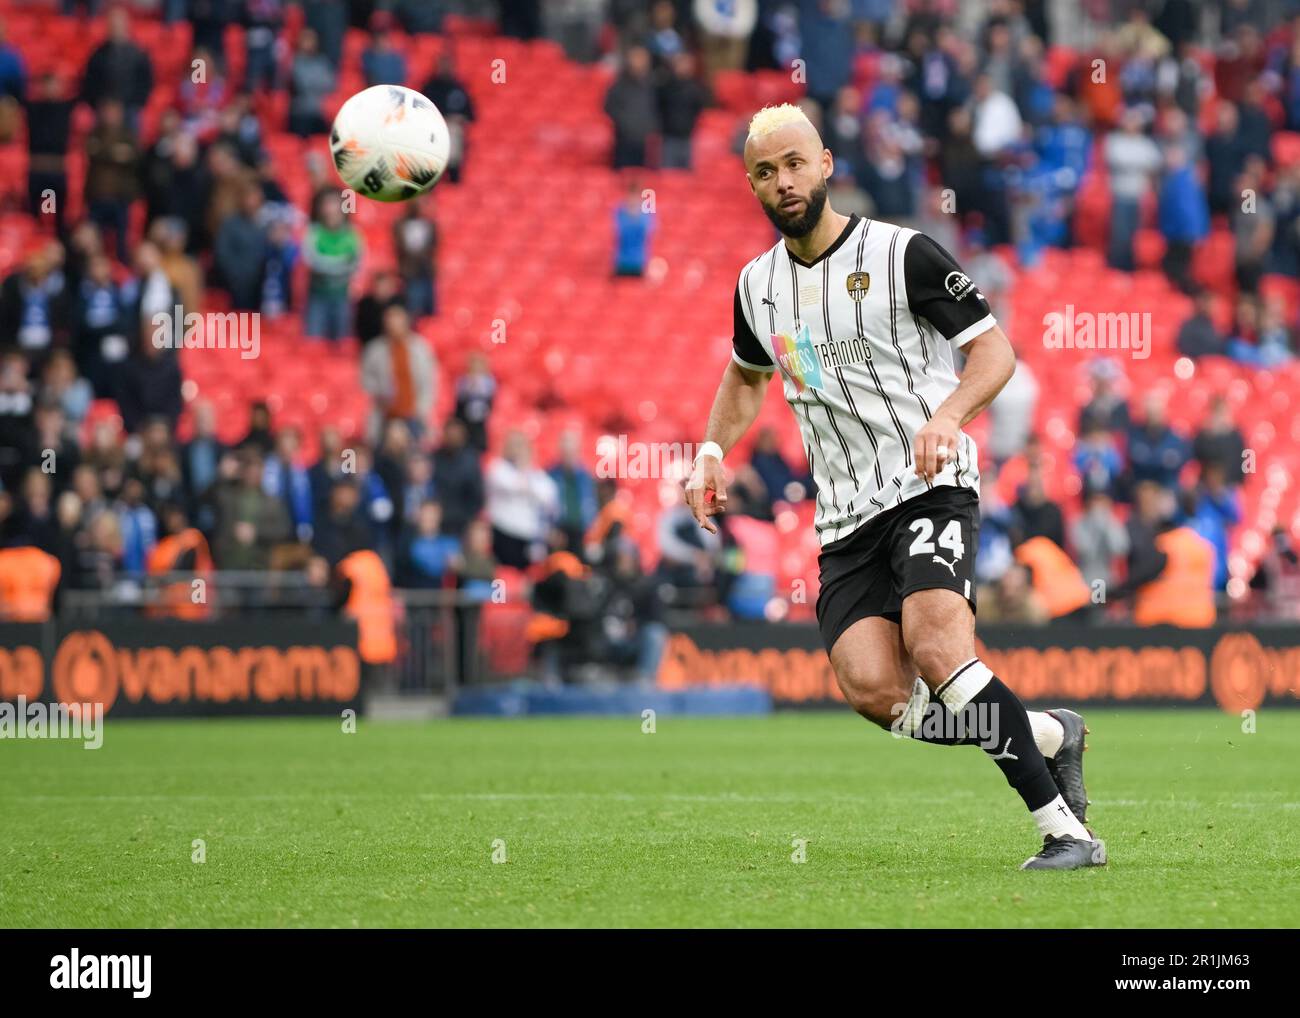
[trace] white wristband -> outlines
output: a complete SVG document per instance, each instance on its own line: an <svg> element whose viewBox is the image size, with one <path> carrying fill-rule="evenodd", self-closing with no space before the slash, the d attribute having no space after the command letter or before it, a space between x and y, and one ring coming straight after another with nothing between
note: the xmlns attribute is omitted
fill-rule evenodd
<svg viewBox="0 0 1300 1018"><path fill-rule="evenodd" d="M709 441L702 444L699 448L693 462L697 462L702 456L711 456L717 459L721 463L723 456L723 451L719 444L715 442Z"/></svg>

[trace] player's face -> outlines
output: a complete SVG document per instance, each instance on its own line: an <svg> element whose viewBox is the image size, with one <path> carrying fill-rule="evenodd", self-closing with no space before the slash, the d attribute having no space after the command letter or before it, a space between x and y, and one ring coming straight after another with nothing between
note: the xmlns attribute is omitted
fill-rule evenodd
<svg viewBox="0 0 1300 1018"><path fill-rule="evenodd" d="M805 237L816 225L825 206L827 194L826 179L832 169L830 153L821 143L816 133L800 125L790 125L764 137L749 140L745 152L747 178L766 215L784 236Z"/></svg>

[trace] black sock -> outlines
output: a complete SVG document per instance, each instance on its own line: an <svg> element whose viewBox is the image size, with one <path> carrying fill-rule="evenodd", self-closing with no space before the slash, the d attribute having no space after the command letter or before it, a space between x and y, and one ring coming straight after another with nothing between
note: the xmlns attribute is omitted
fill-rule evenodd
<svg viewBox="0 0 1300 1018"><path fill-rule="evenodd" d="M1048 770L1045 759L1037 747L1026 709L1016 695L976 658L957 669L934 693L949 710L968 718L974 717L978 722L981 737L978 743L1001 769L1008 782L1020 795L1031 812L1050 804L1060 793Z"/></svg>
<svg viewBox="0 0 1300 1018"><path fill-rule="evenodd" d="M978 745L981 737L977 727L962 723L971 712L963 711L963 719L959 719L941 700L931 699L910 737L917 741L929 744L950 746L965 745Z"/></svg>

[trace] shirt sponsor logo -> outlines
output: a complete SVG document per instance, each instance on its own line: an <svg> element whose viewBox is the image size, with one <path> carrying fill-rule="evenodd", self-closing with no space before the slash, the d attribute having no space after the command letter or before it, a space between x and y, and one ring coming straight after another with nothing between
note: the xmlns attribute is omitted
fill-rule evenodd
<svg viewBox="0 0 1300 1018"><path fill-rule="evenodd" d="M958 301L964 300L969 294L973 293L982 298L975 286L968 276L958 271L953 271L948 274L945 280L945 288L954 299Z"/></svg>
<svg viewBox="0 0 1300 1018"><path fill-rule="evenodd" d="M815 349L810 339L810 332L807 323L798 326L794 335L783 333L773 333L771 339L777 363L799 392L803 392L809 386L819 389L823 388L820 366Z"/></svg>

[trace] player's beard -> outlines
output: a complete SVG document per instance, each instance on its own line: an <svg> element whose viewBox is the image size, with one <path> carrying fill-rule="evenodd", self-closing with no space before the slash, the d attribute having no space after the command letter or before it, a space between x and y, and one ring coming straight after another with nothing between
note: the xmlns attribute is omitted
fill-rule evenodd
<svg viewBox="0 0 1300 1018"><path fill-rule="evenodd" d="M785 236L798 239L807 236L816 226L824 210L827 200L827 185L824 177L810 194L803 212L793 217L783 214L778 207L774 207L763 204L764 212L776 228Z"/></svg>

